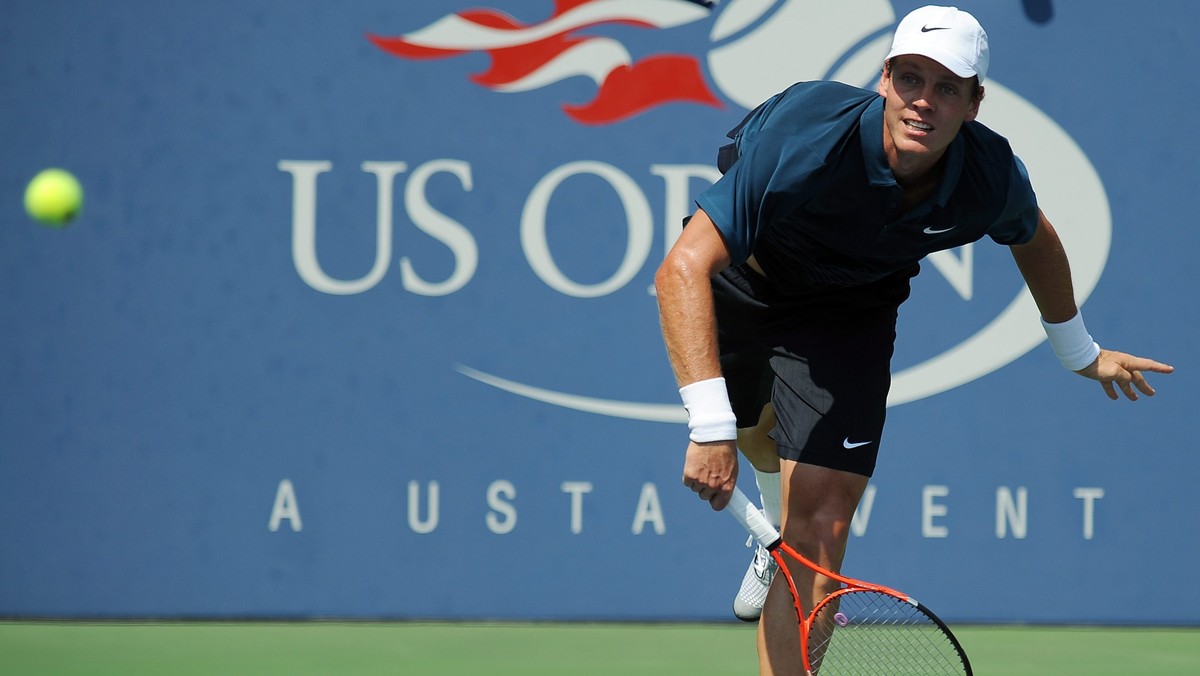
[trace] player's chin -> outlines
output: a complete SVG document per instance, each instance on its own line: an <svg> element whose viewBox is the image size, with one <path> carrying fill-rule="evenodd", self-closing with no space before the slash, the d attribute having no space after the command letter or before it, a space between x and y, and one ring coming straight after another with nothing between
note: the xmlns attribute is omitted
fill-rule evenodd
<svg viewBox="0 0 1200 676"><path fill-rule="evenodd" d="M903 136L903 141L897 145L903 150L912 154L930 154L938 152L944 148L945 144L941 142L940 135L933 132L919 132L906 130Z"/></svg>

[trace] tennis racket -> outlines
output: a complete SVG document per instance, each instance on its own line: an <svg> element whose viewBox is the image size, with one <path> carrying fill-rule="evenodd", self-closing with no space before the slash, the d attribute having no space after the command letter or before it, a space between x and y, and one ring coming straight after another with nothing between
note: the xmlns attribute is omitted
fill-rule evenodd
<svg viewBox="0 0 1200 676"><path fill-rule="evenodd" d="M939 618L914 599L896 590L846 577L811 562L785 543L778 532L736 486L727 510L775 559L792 595L800 630L800 644L805 668L809 676L874 675L971 676L972 672L967 656L955 636ZM822 599L806 618L785 556L818 573L841 583L841 588Z"/></svg>

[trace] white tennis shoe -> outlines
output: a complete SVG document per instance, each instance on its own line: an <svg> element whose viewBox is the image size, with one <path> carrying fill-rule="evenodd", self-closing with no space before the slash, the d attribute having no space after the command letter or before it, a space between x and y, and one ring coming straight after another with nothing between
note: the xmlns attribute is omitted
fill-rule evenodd
<svg viewBox="0 0 1200 676"><path fill-rule="evenodd" d="M752 544L755 549L754 556L746 572L733 603L733 612L738 619L748 622L758 622L771 583L779 565L766 549L751 538L748 546Z"/></svg>

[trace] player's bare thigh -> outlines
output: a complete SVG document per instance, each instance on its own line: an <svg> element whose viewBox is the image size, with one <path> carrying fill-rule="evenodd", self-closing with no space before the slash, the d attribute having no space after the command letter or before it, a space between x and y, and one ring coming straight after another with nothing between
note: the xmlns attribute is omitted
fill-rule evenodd
<svg viewBox="0 0 1200 676"><path fill-rule="evenodd" d="M770 438L769 434L776 424L776 416L772 404L768 403L764 406L756 426L738 429L738 447L755 469L760 471L774 473L780 471L780 462L774 440Z"/></svg>

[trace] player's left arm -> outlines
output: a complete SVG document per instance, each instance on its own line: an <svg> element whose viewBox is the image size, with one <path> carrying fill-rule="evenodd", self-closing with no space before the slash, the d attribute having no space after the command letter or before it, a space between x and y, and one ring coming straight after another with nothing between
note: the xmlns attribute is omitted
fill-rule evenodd
<svg viewBox="0 0 1200 676"><path fill-rule="evenodd" d="M1156 393L1143 376L1143 372L1172 373L1174 367L1153 360L1102 348L1088 364L1070 364L1071 355L1086 354L1087 345L1093 344L1082 323L1075 302L1068 259L1057 233L1044 214L1039 209L1037 229L1032 239L1024 244L1010 246L1013 257L1038 307L1049 333L1058 330L1056 325L1071 328L1054 348L1066 365L1080 375L1099 381L1110 399L1118 399L1118 387L1129 400L1138 400L1138 391L1152 397Z"/></svg>

